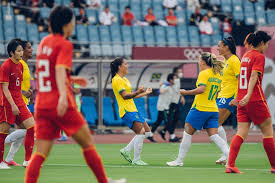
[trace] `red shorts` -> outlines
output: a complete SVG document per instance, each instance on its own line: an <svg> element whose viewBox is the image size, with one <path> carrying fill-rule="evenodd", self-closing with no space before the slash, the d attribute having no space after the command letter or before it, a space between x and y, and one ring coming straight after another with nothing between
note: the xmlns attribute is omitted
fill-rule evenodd
<svg viewBox="0 0 275 183"><path fill-rule="evenodd" d="M87 124L84 118L78 110L74 108L69 108L66 112L63 117L59 117L58 118L56 109L36 109L35 115L35 119L36 123L35 126L36 138L41 139L48 140L52 140L60 137L61 131L62 130L69 136L70 136L76 133L83 125Z"/></svg>
<svg viewBox="0 0 275 183"><path fill-rule="evenodd" d="M252 122L256 125L257 125L263 122L268 118L271 117L269 109L267 104L266 101L257 101L255 102L250 102L245 106L242 107L238 105L237 110L237 118L238 122Z"/></svg>
<svg viewBox="0 0 275 183"><path fill-rule="evenodd" d="M27 119L31 117L32 117L32 115L27 106L25 105L21 106L18 106L19 111L20 111L19 115L15 116L12 112L12 110L10 106L0 106L0 123L5 122L6 122L11 125L13 125L15 122L18 126L20 124Z"/></svg>

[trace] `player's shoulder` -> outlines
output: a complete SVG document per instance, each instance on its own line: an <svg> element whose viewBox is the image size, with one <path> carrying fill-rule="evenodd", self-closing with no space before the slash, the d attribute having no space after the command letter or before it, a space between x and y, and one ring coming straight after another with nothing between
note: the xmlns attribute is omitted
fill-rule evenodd
<svg viewBox="0 0 275 183"><path fill-rule="evenodd" d="M58 47L73 47L72 43L68 40L63 37L62 35L58 34L51 34L49 35L43 39L41 43L45 45L53 45L55 48L55 46Z"/></svg>
<svg viewBox="0 0 275 183"><path fill-rule="evenodd" d="M240 62L239 58L235 55L233 55L229 58L228 63L229 64L233 64L240 63Z"/></svg>
<svg viewBox="0 0 275 183"><path fill-rule="evenodd" d="M122 81L123 80L117 73L112 79L112 83L116 83Z"/></svg>
<svg viewBox="0 0 275 183"><path fill-rule="evenodd" d="M9 58L3 62L1 66L3 68L12 67L12 63L13 63L11 59Z"/></svg>

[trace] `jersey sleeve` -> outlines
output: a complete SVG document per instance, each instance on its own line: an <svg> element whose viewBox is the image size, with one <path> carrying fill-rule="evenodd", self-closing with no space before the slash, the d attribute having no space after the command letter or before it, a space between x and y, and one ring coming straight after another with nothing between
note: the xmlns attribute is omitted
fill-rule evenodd
<svg viewBox="0 0 275 183"><path fill-rule="evenodd" d="M119 94L120 92L126 90L126 88L123 80L119 78L116 78L113 82L113 86L116 90L116 92L117 90Z"/></svg>
<svg viewBox="0 0 275 183"><path fill-rule="evenodd" d="M5 63L3 63L0 69L0 83L9 83L9 78L10 72L9 63L8 65L5 61Z"/></svg>
<svg viewBox="0 0 275 183"><path fill-rule="evenodd" d="M62 45L60 49L60 53L59 51L56 63L56 67L64 67L69 70L71 70L73 54L73 45L71 43L67 43L63 45Z"/></svg>
<svg viewBox="0 0 275 183"><path fill-rule="evenodd" d="M233 71L236 78L238 78L239 74L240 74L240 70L241 62L240 63L239 59L235 58L237 59L234 59L234 61L230 62L230 65Z"/></svg>
<svg viewBox="0 0 275 183"><path fill-rule="evenodd" d="M265 61L265 57L262 55L260 55L256 57L253 63L252 70L253 72L253 70L256 71L262 75L264 71Z"/></svg>
<svg viewBox="0 0 275 183"><path fill-rule="evenodd" d="M197 86L202 86L200 85L205 86L207 85L208 78L208 76L207 72L202 71L201 73L200 71L197 81Z"/></svg>

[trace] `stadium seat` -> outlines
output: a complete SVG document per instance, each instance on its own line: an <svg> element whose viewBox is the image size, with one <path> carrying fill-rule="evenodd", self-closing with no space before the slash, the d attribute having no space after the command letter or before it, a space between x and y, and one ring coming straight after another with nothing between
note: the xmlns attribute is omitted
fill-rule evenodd
<svg viewBox="0 0 275 183"><path fill-rule="evenodd" d="M28 40L30 41L37 42L39 41L39 37L38 28L36 24L27 24L27 30Z"/></svg>
<svg viewBox="0 0 275 183"><path fill-rule="evenodd" d="M209 35L201 34L200 38L201 36L201 46L211 46L211 40Z"/></svg>
<svg viewBox="0 0 275 183"><path fill-rule="evenodd" d="M133 26L135 27L132 27L133 36L134 42L136 46L142 46L144 45L144 41L142 28L138 26Z"/></svg>
<svg viewBox="0 0 275 183"><path fill-rule="evenodd" d="M142 20L144 20L144 16L145 17L147 13L149 8L152 8L152 5L151 0L142 0L141 6L142 14Z"/></svg>
<svg viewBox="0 0 275 183"><path fill-rule="evenodd" d="M262 12L256 12L256 21L258 24L259 25L263 25L267 24L266 18L266 14L265 11L260 11Z"/></svg>
<svg viewBox="0 0 275 183"><path fill-rule="evenodd" d="M137 21L138 20L143 20L142 14L141 11L141 7L140 3L132 2L131 3L131 11L134 15Z"/></svg>
<svg viewBox="0 0 275 183"><path fill-rule="evenodd" d="M177 31L179 46L189 46L189 42L188 31L186 26L177 26Z"/></svg>
<svg viewBox="0 0 275 183"><path fill-rule="evenodd" d="M188 26L188 30L190 41L190 45L193 46L199 46L200 44L199 31L197 27L195 26Z"/></svg>
<svg viewBox="0 0 275 183"><path fill-rule="evenodd" d="M70 7L71 0L63 0L63 5Z"/></svg>
<svg viewBox="0 0 275 183"><path fill-rule="evenodd" d="M237 9L235 10L234 8L233 15L233 19L243 21L244 17L242 9Z"/></svg>
<svg viewBox="0 0 275 183"><path fill-rule="evenodd" d="M25 21L25 16L21 15L16 15L15 18L15 22L16 26L21 26L19 27L24 26L25 26L26 22Z"/></svg>
<svg viewBox="0 0 275 183"><path fill-rule="evenodd" d="M156 41L156 45L162 47L162 46L166 46L166 37L165 28L162 26L154 26L154 29Z"/></svg>
<svg viewBox="0 0 275 183"><path fill-rule="evenodd" d="M108 2L109 8L111 12L118 12L119 9L117 0L108 0Z"/></svg>
<svg viewBox="0 0 275 183"><path fill-rule="evenodd" d="M157 109L157 105L158 97L154 96L156 97L148 97L148 109L152 124L157 120L158 111Z"/></svg>
<svg viewBox="0 0 275 183"><path fill-rule="evenodd" d="M4 36L2 26L0 26L0 42L4 41Z"/></svg>
<svg viewBox="0 0 275 183"><path fill-rule="evenodd" d="M211 39L212 45L218 45L218 43L221 39L221 34L215 34L211 36Z"/></svg>
<svg viewBox="0 0 275 183"><path fill-rule="evenodd" d="M111 45L109 44L102 44L101 47L102 52L101 50L101 52L103 57L109 57L113 56L113 51L111 50L113 50Z"/></svg>
<svg viewBox="0 0 275 183"><path fill-rule="evenodd" d="M12 15L13 16L14 15L13 10L13 8L11 7L6 6L2 6L1 10L2 8L2 12L3 16L6 15ZM1 7L1 6L0 5L0 7Z"/></svg>
<svg viewBox="0 0 275 183"><path fill-rule="evenodd" d="M134 99L134 101L138 111L142 116L148 124L152 124L152 122L148 117L148 115L146 109L145 102L145 98L143 97L141 98Z"/></svg>
<svg viewBox="0 0 275 183"><path fill-rule="evenodd" d="M22 39L23 40L27 40L27 35L26 28L25 24L23 27L23 25L21 26L16 26L16 37Z"/></svg>
<svg viewBox="0 0 275 183"><path fill-rule="evenodd" d="M124 11L126 6L130 5L129 4L129 0L119 0L118 4L119 2L119 7L120 11Z"/></svg>
<svg viewBox="0 0 275 183"><path fill-rule="evenodd" d="M120 56L124 56L124 47L120 44L115 44L112 46L113 50L113 55L117 57Z"/></svg>
<svg viewBox="0 0 275 183"><path fill-rule="evenodd" d="M40 36L40 41L50 33L47 32L40 32L39 38Z"/></svg>
<svg viewBox="0 0 275 183"><path fill-rule="evenodd" d="M168 46L177 46L177 38L176 31L176 27L172 26L167 26L166 28L165 26L166 31L166 35L167 43Z"/></svg>
<svg viewBox="0 0 275 183"><path fill-rule="evenodd" d="M268 23L269 24L275 25L275 10L270 10L266 11Z"/></svg>
<svg viewBox="0 0 275 183"><path fill-rule="evenodd" d="M87 96L82 96L82 101L81 110L89 126L93 126L96 125L96 121L98 118L96 109L95 100L93 97Z"/></svg>
<svg viewBox="0 0 275 183"><path fill-rule="evenodd" d="M87 26L79 24L77 26L76 24L77 41L80 43L88 43L88 39L89 41L87 31Z"/></svg>
<svg viewBox="0 0 275 183"><path fill-rule="evenodd" d="M117 102L117 101L114 97L114 108L116 120L120 121L121 124L124 124L123 120L120 118L119 112L119 108Z"/></svg>
<svg viewBox="0 0 275 183"><path fill-rule="evenodd" d="M97 26L91 25L89 25L88 28L89 41L93 43L91 44L99 44L100 40Z"/></svg>
<svg viewBox="0 0 275 183"><path fill-rule="evenodd" d="M242 6L243 0L232 0L232 4L234 5L238 5ZM222 0L222 1L223 1L224 0Z"/></svg>
<svg viewBox="0 0 275 183"><path fill-rule="evenodd" d="M179 11L175 11L175 15L177 16L178 22L178 26L182 26L183 23L184 25L188 23L186 18L186 14L184 10L177 10Z"/></svg>
<svg viewBox="0 0 275 183"><path fill-rule="evenodd" d="M155 44L154 45L155 41L155 38L153 30L153 27L151 26L147 26L143 27L144 36L146 45L147 46L154 46Z"/></svg>
<svg viewBox="0 0 275 183"><path fill-rule="evenodd" d="M5 15L4 13L3 18L4 28L7 24L9 26L14 25L14 16L10 15Z"/></svg>
<svg viewBox="0 0 275 183"><path fill-rule="evenodd" d="M214 17L210 18L210 21L214 30L215 32L216 30L214 29L218 29L219 32L220 28L220 21L217 17Z"/></svg>
<svg viewBox="0 0 275 183"><path fill-rule="evenodd" d="M124 43L131 44L132 44L133 40L133 38L131 28L130 26L121 26L122 39Z"/></svg>
<svg viewBox="0 0 275 183"><path fill-rule="evenodd" d="M132 45L130 44L125 44L124 47L124 53L126 57L130 57L132 54Z"/></svg>
<svg viewBox="0 0 275 183"><path fill-rule="evenodd" d="M5 49L6 51L4 44L2 43L0 43L0 55L3 56L5 55Z"/></svg>
<svg viewBox="0 0 275 183"><path fill-rule="evenodd" d="M95 57L97 57L102 56L101 49L100 45L98 44L91 44L90 47L90 56Z"/></svg>
<svg viewBox="0 0 275 183"><path fill-rule="evenodd" d="M109 29L109 27L107 26L99 26L99 30L101 43L107 44L106 43L110 44L111 40Z"/></svg>
<svg viewBox="0 0 275 183"><path fill-rule="evenodd" d="M222 0L221 3L221 8L223 12L228 13L232 12L231 1L232 0Z"/></svg>
<svg viewBox="0 0 275 183"><path fill-rule="evenodd" d="M40 9L40 14L41 18L46 19L48 18L51 10L49 9L51 8L43 7L41 8Z"/></svg>
<svg viewBox="0 0 275 183"><path fill-rule="evenodd" d="M107 126L121 126L122 124L122 120L116 120L114 117L114 113L112 104L111 99L110 97L104 97L103 100L103 116L104 124Z"/></svg>
<svg viewBox="0 0 275 183"><path fill-rule="evenodd" d="M96 24L98 20L97 17L97 11L93 9L87 8L86 8L85 12L86 10L86 15L90 24Z"/></svg>
<svg viewBox="0 0 275 183"><path fill-rule="evenodd" d="M32 46L33 51L33 55L36 55L38 46L40 44L36 43L33 43Z"/></svg>
<svg viewBox="0 0 275 183"><path fill-rule="evenodd" d="M63 0L55 0L56 5L58 6L63 4Z"/></svg>
<svg viewBox="0 0 275 183"><path fill-rule="evenodd" d="M3 31L4 29L3 33L4 31L4 39L7 41L9 41L15 37L15 32L14 25L12 24L4 24Z"/></svg>
<svg viewBox="0 0 275 183"><path fill-rule="evenodd" d="M114 44L118 44L122 43L122 41L120 27L119 25L115 24L116 25L111 25L110 28L111 37L112 41Z"/></svg>
<svg viewBox="0 0 275 183"><path fill-rule="evenodd" d="M254 15L254 13L249 13L245 12L245 18L244 18L246 26L247 25L255 25L256 21Z"/></svg>
<svg viewBox="0 0 275 183"><path fill-rule="evenodd" d="M220 5L221 4L220 0L211 0L208 2L212 5Z"/></svg>

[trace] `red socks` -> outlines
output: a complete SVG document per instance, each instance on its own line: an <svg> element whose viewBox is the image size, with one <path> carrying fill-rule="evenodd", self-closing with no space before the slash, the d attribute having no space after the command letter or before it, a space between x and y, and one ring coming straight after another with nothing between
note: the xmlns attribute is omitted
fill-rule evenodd
<svg viewBox="0 0 275 183"><path fill-rule="evenodd" d="M0 133L0 164L3 160L3 159L5 148L5 140L8 134Z"/></svg>
<svg viewBox="0 0 275 183"><path fill-rule="evenodd" d="M233 167L235 167L235 161L237 157L241 146L243 142L244 141L242 137L238 135L235 135L233 139L232 140L230 147L229 157L228 162L228 166Z"/></svg>
<svg viewBox="0 0 275 183"><path fill-rule="evenodd" d="M31 157L33 149L34 143L34 127L30 127L32 128L27 129L25 140L25 161L29 161Z"/></svg>
<svg viewBox="0 0 275 183"><path fill-rule="evenodd" d="M266 137L268 138L263 138L263 145L269 160L270 164L273 169L275 168L275 148L274 141L273 137Z"/></svg>
<svg viewBox="0 0 275 183"><path fill-rule="evenodd" d="M98 181L98 183L108 183L108 182L103 165L103 164L100 157L95 148L94 145L92 145L84 149L83 150L83 154L85 158L86 162L90 168L94 173Z"/></svg>
<svg viewBox="0 0 275 183"><path fill-rule="evenodd" d="M25 183L36 183L38 182L38 178L40 174L41 165L42 165L46 158L43 154L38 153L34 153L30 162L28 166L27 166L25 178Z"/></svg>

